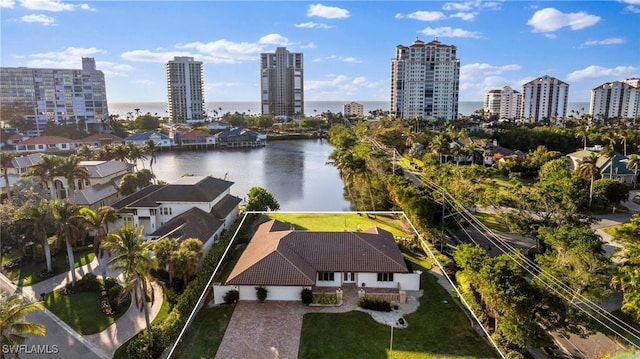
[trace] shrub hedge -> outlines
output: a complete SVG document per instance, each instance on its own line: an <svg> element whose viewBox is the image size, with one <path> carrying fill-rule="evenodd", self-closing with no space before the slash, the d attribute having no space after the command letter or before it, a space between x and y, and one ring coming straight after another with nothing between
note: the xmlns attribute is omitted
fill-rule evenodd
<svg viewBox="0 0 640 359"><path fill-rule="evenodd" d="M218 263L222 257L226 248L232 239L241 222L242 218L241 216L221 237L219 241L214 244L212 248L206 256L204 260L203 266L194 279L190 281L167 317L163 322L152 324L153 344L154 348L148 348L148 341L146 330L139 333L134 339L129 342L126 352L128 358L142 359L143 358L158 358L170 345L176 341L189 316L196 305L200 296L204 290ZM255 218L256 214L249 214L246 219L247 223L251 223Z"/></svg>
<svg viewBox="0 0 640 359"><path fill-rule="evenodd" d="M358 299L357 305L362 308L372 310L378 311L389 312L392 310L391 303L388 301L383 299L375 298L365 296Z"/></svg>

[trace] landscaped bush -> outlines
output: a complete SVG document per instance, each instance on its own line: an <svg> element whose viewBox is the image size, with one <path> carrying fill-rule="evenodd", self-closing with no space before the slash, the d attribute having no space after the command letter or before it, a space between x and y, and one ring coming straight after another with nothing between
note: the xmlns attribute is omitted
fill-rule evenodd
<svg viewBox="0 0 640 359"><path fill-rule="evenodd" d="M313 295L313 304L332 305L336 305L338 304L338 300L337 295L333 294L315 294L317 295Z"/></svg>
<svg viewBox="0 0 640 359"><path fill-rule="evenodd" d="M261 302L263 302L265 301L267 297L268 291L266 288L262 287L256 287L256 295L257 299Z"/></svg>
<svg viewBox="0 0 640 359"><path fill-rule="evenodd" d="M231 291L227 291L224 296L223 299L226 304L230 304L237 303L239 299L239 292L236 290L229 290Z"/></svg>
<svg viewBox="0 0 640 359"><path fill-rule="evenodd" d="M99 292L102 288L102 284L95 274L91 273L87 273L79 280L78 280L73 288L77 292L83 292L92 291Z"/></svg>
<svg viewBox="0 0 640 359"><path fill-rule="evenodd" d="M391 304L389 301L383 299L375 298L364 296L359 299L357 303L358 306L364 309L379 311L388 312L392 311Z"/></svg>
<svg viewBox="0 0 640 359"><path fill-rule="evenodd" d="M104 290L108 291L113 287L119 284L116 278L107 277L104 281L103 285L104 289Z"/></svg>
<svg viewBox="0 0 640 359"><path fill-rule="evenodd" d="M311 289L305 288L304 288L301 293L301 299L303 303L303 304L308 305L312 303L313 301L313 294Z"/></svg>

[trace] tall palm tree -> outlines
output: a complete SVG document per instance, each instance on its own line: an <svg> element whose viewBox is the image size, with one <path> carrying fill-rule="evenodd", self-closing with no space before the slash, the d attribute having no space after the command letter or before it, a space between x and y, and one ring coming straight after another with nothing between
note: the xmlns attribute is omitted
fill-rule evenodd
<svg viewBox="0 0 640 359"><path fill-rule="evenodd" d="M154 174L153 171L153 164L157 162L157 158L156 154L159 152L160 148L156 143L156 142L150 139L145 142L144 149L144 151L148 153L150 157L150 169L152 174Z"/></svg>
<svg viewBox="0 0 640 359"><path fill-rule="evenodd" d="M442 163L442 154L441 152L444 147L445 149L446 141L446 140L443 135L439 134L435 136L434 136L430 142L429 147L429 149L435 153L439 156L439 162Z"/></svg>
<svg viewBox="0 0 640 359"><path fill-rule="evenodd" d="M114 255L109 263L112 268L118 270L122 270L124 277L124 284L123 295L132 294L138 309L144 311L146 326L149 337L149 347L153 347L153 340L149 315L149 307L146 297L149 296L152 304L155 300L150 280L151 276L150 271L157 268L157 262L148 255L152 245L151 242L144 243L142 234L143 226L135 228L131 226L124 226L118 231L109 233L104 241L104 248L110 251Z"/></svg>
<svg viewBox="0 0 640 359"><path fill-rule="evenodd" d="M15 218L18 226L28 234L42 241L45 257L47 272L52 273L52 268L51 251L49 241L49 231L53 228L54 224L51 204L46 199L42 199L37 207L28 207L17 213Z"/></svg>
<svg viewBox="0 0 640 359"><path fill-rule="evenodd" d="M7 194L7 198L9 199L11 198L11 194L8 173L8 169L12 166L12 162L16 155L15 153L7 151L2 151L0 154L0 166L2 169L5 182L5 186Z"/></svg>
<svg viewBox="0 0 640 359"><path fill-rule="evenodd" d="M627 169L633 170L634 172L633 184L635 185L637 181L638 171L640 164L640 158L638 155L634 154L630 156L629 157L626 165Z"/></svg>
<svg viewBox="0 0 640 359"><path fill-rule="evenodd" d="M75 261L73 250L73 246L81 236L85 234L86 226L83 216L80 216L79 207L67 201L54 200L52 203L53 209L53 216L56 221L58 236L58 240L64 240L66 248L72 280L72 285L76 284Z"/></svg>
<svg viewBox="0 0 640 359"><path fill-rule="evenodd" d="M153 251L159 268L167 270L169 265L172 253L178 249L180 244L178 243L177 239L173 238L166 237L155 241L153 247ZM171 279L171 272L169 272L169 279L171 283Z"/></svg>
<svg viewBox="0 0 640 359"><path fill-rule="evenodd" d="M173 252L170 258L169 265L172 278L177 277L181 279L184 285L186 285L189 279L195 275L200 264L203 254L202 250L203 246L201 240L194 238L189 238L181 242L177 250Z"/></svg>
<svg viewBox="0 0 640 359"><path fill-rule="evenodd" d="M626 158L627 154L627 141L628 135L627 131L624 131L624 130L617 134L618 138L620 138L623 145L623 153Z"/></svg>
<svg viewBox="0 0 640 359"><path fill-rule="evenodd" d="M582 177L590 180L589 208L592 206L593 192L593 187L595 176L599 173L599 169L597 165L598 158L598 154L592 153L590 155L580 160L577 168L578 174Z"/></svg>
<svg viewBox="0 0 640 359"><path fill-rule="evenodd" d="M87 207L79 209L79 214L84 217L84 220L89 230L93 230L96 232L94 238L94 252L99 262L102 269L102 277L106 279L106 264L101 262L105 252L102 249L102 241L106 236L109 231L108 227L109 223L113 223L118 219L117 210L110 206L102 206L95 211Z"/></svg>
<svg viewBox="0 0 640 359"><path fill-rule="evenodd" d="M127 153L127 159L132 162L131 163L135 165L135 166L137 170L137 163L139 159L142 163L144 169L145 168L144 163L144 162L147 158L144 153L143 149L134 144L134 143L131 142L126 145Z"/></svg>
<svg viewBox="0 0 640 359"><path fill-rule="evenodd" d="M122 162L126 162L128 157L128 150L125 144L118 144L114 146L113 151L113 157L114 159Z"/></svg>
<svg viewBox="0 0 640 359"><path fill-rule="evenodd" d="M59 168L63 158L54 155L52 156L42 155L40 162L35 165L30 167L28 173L29 175L39 177L41 182L44 187L48 189L50 199L51 198L57 198L57 193L54 186L53 181L58 172L58 168Z"/></svg>
<svg viewBox="0 0 640 359"><path fill-rule="evenodd" d="M43 310L45 306L40 302L27 302L18 294L13 294L8 299L4 293L0 293L0 344L3 348L0 352L0 359L5 359L5 352L4 348L22 344L24 343L28 335L35 335L44 336L46 333L46 328L43 324L33 323L26 321L26 316L31 312Z"/></svg>
<svg viewBox="0 0 640 359"><path fill-rule="evenodd" d="M586 149L587 144L587 140L589 132L589 130L588 126L579 126L576 130L576 136L582 138L583 142L583 149Z"/></svg>
<svg viewBox="0 0 640 359"><path fill-rule="evenodd" d="M90 174L87 168L79 165L81 158L76 155L71 155L63 160L57 172L59 174L65 178L67 183L67 201L71 201L71 199L74 194L77 187L76 184L76 180L82 181L83 183L89 180Z"/></svg>

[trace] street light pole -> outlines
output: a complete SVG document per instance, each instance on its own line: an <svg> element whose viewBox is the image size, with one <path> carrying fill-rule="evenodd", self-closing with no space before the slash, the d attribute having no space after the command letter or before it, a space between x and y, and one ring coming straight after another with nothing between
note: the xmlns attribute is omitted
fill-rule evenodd
<svg viewBox="0 0 640 359"><path fill-rule="evenodd" d="M391 323L390 327L391 327L390 344L390 353L392 352L393 342L393 326Z"/></svg>

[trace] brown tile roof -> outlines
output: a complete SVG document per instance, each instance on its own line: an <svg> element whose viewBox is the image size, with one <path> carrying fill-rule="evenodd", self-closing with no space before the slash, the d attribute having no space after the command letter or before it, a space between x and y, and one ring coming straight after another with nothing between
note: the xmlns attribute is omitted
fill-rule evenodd
<svg viewBox="0 0 640 359"><path fill-rule="evenodd" d="M38 137L34 137L24 141L20 142L19 145L43 144L54 144L67 143L71 143L74 141L73 140L66 138L58 136L40 136Z"/></svg>
<svg viewBox="0 0 640 359"><path fill-rule="evenodd" d="M76 141L76 142L81 143L85 143L106 142L108 141L113 142L121 142L124 140L123 139L115 135L107 133L98 133L100 134L95 134Z"/></svg>
<svg viewBox="0 0 640 359"><path fill-rule="evenodd" d="M391 272L398 273L409 271L391 233L376 227L363 232L321 232L291 231L289 225L273 220L261 225L258 229L230 275L227 283L233 285L315 285L316 272Z"/></svg>

